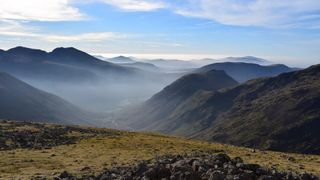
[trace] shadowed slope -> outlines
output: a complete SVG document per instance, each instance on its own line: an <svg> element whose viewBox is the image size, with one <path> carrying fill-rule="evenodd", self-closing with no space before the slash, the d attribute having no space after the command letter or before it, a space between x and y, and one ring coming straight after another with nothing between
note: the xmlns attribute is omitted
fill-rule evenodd
<svg viewBox="0 0 320 180"><path fill-rule="evenodd" d="M0 73L0 110L0 118L5 119L12 119L24 121L30 121L47 122L69 124L88 124L86 121L89 115L73 105L62 99L56 96L37 89L5 73Z"/></svg>
<svg viewBox="0 0 320 180"><path fill-rule="evenodd" d="M186 102L179 105L175 113L176 115L174 119L186 122L194 121L200 124L205 124L208 128L192 135L192 137L244 146L266 149L308 153L320 153L320 140L319 125L320 113L320 64L301 71L282 74L277 77L253 80L233 88L217 92L207 92L197 93ZM187 131L183 135L189 135Z"/></svg>
<svg viewBox="0 0 320 180"><path fill-rule="evenodd" d="M165 130L168 125L171 128L178 128L179 124L172 126L171 122L168 121L168 117L175 111L179 104L181 104L185 101L191 96L195 93L200 90L206 90L215 91L219 89L233 86L237 84L237 82L231 78L222 71L213 70L206 73L198 73L186 75L176 81L162 90L140 106L133 109L128 113L129 115L128 119L130 126L136 129L155 130L161 131Z"/></svg>

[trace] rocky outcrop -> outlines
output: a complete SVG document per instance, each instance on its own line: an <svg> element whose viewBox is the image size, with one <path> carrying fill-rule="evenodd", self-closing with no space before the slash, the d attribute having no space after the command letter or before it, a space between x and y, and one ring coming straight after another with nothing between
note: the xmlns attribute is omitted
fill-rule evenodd
<svg viewBox="0 0 320 180"><path fill-rule="evenodd" d="M303 173L298 174L293 172L279 172L274 169L267 169L255 164L247 164L239 157L231 158L227 155L222 153L218 154L213 154L202 152L195 152L190 155L170 155L159 157L154 160L140 162L136 165L129 167L115 167L102 173L97 176L87 176L79 178L73 176L67 172L64 172L54 179L58 180L62 179L69 180L77 179L108 180L136 180L140 179L145 180L222 180L226 179L231 180L276 180L280 179L289 180L317 180L318 178L311 174Z"/></svg>
<svg viewBox="0 0 320 180"><path fill-rule="evenodd" d="M45 124L26 122L20 122L12 121L0 120L0 150L10 150L19 148L34 149L46 149L61 145L73 144L77 143L80 139L101 136L113 136L118 134L117 131L89 128L84 128L77 126L68 126L49 124ZM84 136L70 135L74 133L81 134L87 134Z"/></svg>

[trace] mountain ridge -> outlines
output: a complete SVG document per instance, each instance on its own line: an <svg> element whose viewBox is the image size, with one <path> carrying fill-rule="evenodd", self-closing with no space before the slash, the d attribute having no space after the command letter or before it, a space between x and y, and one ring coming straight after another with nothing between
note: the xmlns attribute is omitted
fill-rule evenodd
<svg viewBox="0 0 320 180"><path fill-rule="evenodd" d="M185 101L190 96L200 90L210 90L214 91L219 89L233 86L237 84L237 82L227 75L224 71L218 70L213 70L205 73L194 73L185 75L174 82L153 96L144 103L139 106L129 110L128 117L122 117L122 119L130 119L129 125L135 129L154 129L150 127L154 127L157 126L157 122L164 120L166 116L175 110L177 105ZM142 126L145 125L145 127Z"/></svg>
<svg viewBox="0 0 320 180"><path fill-rule="evenodd" d="M279 74L296 70L295 68L289 68L288 66L281 64L276 64L265 66L257 64L252 63L238 62L221 62L219 63L215 63L207 65L195 70L195 72L206 72L206 71L214 69L219 70L224 70L228 75L232 77L239 82L244 82L248 80L263 77L267 77L279 75Z"/></svg>
<svg viewBox="0 0 320 180"><path fill-rule="evenodd" d="M174 105L168 106L164 103L151 103L147 101L145 106L137 113L142 122L133 119L131 127L141 130L151 130L173 135L179 135L203 140L214 141L247 147L271 150L305 153L320 153L320 133L316 130L320 125L320 97L320 65L315 65L303 70L284 73L274 77L263 77L251 80L235 86L226 87L215 91L200 88L193 93L187 94L183 97L183 101L178 101ZM166 96L154 95L164 102L172 100L177 95L166 97ZM171 85L175 89L179 88ZM169 89L169 86L163 90ZM160 114L163 116L156 116Z"/></svg>

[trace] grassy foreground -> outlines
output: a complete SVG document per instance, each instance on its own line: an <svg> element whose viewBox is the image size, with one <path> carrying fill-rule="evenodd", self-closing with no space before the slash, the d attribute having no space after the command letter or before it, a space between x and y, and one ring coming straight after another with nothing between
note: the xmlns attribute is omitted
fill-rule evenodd
<svg viewBox="0 0 320 180"><path fill-rule="evenodd" d="M273 167L279 170L290 170L300 172L308 172L320 176L320 155L311 155L293 154L265 151L261 151L227 145L206 142L186 139L177 137L171 137L158 134L129 132L106 129L99 129L80 127L70 129L64 136L77 140L69 144L59 145L43 149L39 148L19 148L3 150L0 151L0 179L28 179L36 177L52 177L66 170L75 175L96 174L107 168L114 166L119 166L128 165L140 160L144 160L151 159L158 155L190 153L197 150L219 152L223 151L232 157L240 156L247 163L255 163L267 167ZM62 128L62 126L50 125L20 124L16 125L11 123L10 131L24 132L37 132L42 133L44 125L47 132L51 129ZM9 128L2 128L8 125L2 122L0 125L0 137L8 132ZM16 130L11 128L16 126Z"/></svg>

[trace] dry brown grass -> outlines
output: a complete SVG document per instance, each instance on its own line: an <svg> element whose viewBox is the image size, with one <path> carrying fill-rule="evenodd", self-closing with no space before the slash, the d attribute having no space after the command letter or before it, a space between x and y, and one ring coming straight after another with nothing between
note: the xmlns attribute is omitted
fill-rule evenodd
<svg viewBox="0 0 320 180"><path fill-rule="evenodd" d="M250 149L237 147L233 146L186 139L177 137L170 137L156 134L146 133L121 132L119 135L106 137L100 136L81 140L79 143L71 145L63 145L44 150L36 150L20 149L5 151L0 151L0 179L29 179L33 176L47 176L51 177L65 170L76 175L80 175L100 172L105 168L109 168L113 165L127 165L137 160L150 159L158 155L169 154L174 154L189 153L194 150L215 151L224 151L233 157L240 156L248 163L256 163L268 167L275 167L280 170L307 171L320 176L320 156L314 155L291 154L265 151L258 151L254 152ZM287 160L289 156L294 158L295 162ZM85 167L88 167L92 170L81 170Z"/></svg>

